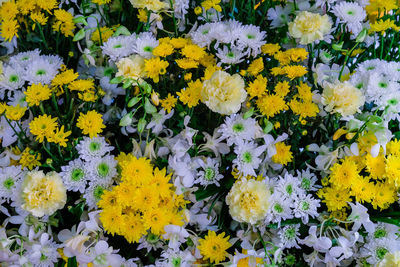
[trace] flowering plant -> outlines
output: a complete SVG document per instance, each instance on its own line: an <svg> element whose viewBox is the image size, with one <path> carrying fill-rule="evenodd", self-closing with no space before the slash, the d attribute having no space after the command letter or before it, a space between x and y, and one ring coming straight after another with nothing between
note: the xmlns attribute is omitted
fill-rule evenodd
<svg viewBox="0 0 400 267"><path fill-rule="evenodd" d="M0 266L11 266L370 266L387 267L400 266L400 49L400 2L395 0L236 1L230 0L1 0L0 8Z"/></svg>

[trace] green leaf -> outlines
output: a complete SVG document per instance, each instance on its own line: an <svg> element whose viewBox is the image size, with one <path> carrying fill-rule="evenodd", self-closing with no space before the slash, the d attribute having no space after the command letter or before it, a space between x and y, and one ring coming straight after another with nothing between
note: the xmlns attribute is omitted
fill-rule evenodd
<svg viewBox="0 0 400 267"><path fill-rule="evenodd" d="M212 196L220 191L220 190L217 186L213 185L210 185L203 189L200 189L195 192L196 200L199 201L203 200L211 196Z"/></svg>
<svg viewBox="0 0 400 267"><path fill-rule="evenodd" d="M118 77L113 77L115 78L111 79L110 83L113 84L118 84L122 82L124 78L123 76L116 76Z"/></svg>
<svg viewBox="0 0 400 267"><path fill-rule="evenodd" d="M131 108L132 107L138 103L138 102L142 99L138 97L134 97L130 99L127 105L127 107Z"/></svg>
<svg viewBox="0 0 400 267"><path fill-rule="evenodd" d="M145 99L145 104L144 106L145 112L149 114L156 113L157 111L156 107L153 106L150 102L148 98Z"/></svg>
<svg viewBox="0 0 400 267"><path fill-rule="evenodd" d="M78 16L80 17L75 17L73 20L73 21L75 24L80 23L84 24L86 27L88 24L85 17L83 16Z"/></svg>
<svg viewBox="0 0 400 267"><path fill-rule="evenodd" d="M126 89L132 85L133 81L132 79L129 79L125 80L123 84L123 88Z"/></svg>
<svg viewBox="0 0 400 267"><path fill-rule="evenodd" d="M75 207L71 207L68 209L69 211L70 212L78 218L80 218L84 210L85 204L84 202L82 202L78 203Z"/></svg>
<svg viewBox="0 0 400 267"><path fill-rule="evenodd" d="M118 27L113 35L114 36L124 35L128 36L131 35L131 34L128 29L124 26L120 25L122 26Z"/></svg>
<svg viewBox="0 0 400 267"><path fill-rule="evenodd" d="M75 35L73 39L74 43L75 42L82 40L84 37L85 39L85 29L83 28L79 30Z"/></svg>
<svg viewBox="0 0 400 267"><path fill-rule="evenodd" d="M71 258L68 258L67 267L76 267L78 266L77 261L75 256Z"/></svg>
<svg viewBox="0 0 400 267"><path fill-rule="evenodd" d="M139 119L137 127L138 128L138 132L141 133L144 131L145 127L147 122L146 122L145 118L140 118L142 119Z"/></svg>

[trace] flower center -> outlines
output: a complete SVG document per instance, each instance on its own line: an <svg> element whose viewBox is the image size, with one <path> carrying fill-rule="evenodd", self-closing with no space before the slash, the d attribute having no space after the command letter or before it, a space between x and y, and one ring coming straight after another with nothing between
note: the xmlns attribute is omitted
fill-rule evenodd
<svg viewBox="0 0 400 267"><path fill-rule="evenodd" d="M82 179L84 175L84 173L82 169L78 168L76 169L74 169L71 173L71 180L76 181L78 181Z"/></svg>
<svg viewBox="0 0 400 267"><path fill-rule="evenodd" d="M211 181L213 180L215 176L215 172L211 167L207 167L205 170L205 174L204 177L207 181Z"/></svg>
<svg viewBox="0 0 400 267"><path fill-rule="evenodd" d="M249 151L245 151L247 152L244 152L242 156L243 160L244 163L248 163L247 164L252 162L252 155Z"/></svg>

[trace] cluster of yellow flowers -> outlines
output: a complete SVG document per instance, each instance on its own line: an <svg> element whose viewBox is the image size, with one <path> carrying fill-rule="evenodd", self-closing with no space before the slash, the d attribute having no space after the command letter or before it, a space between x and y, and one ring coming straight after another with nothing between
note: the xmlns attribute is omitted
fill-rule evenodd
<svg viewBox="0 0 400 267"><path fill-rule="evenodd" d="M14 36L18 37L18 32L21 27L25 26L27 31L34 30L38 27L39 28L48 24L49 16L54 15L52 27L54 32L60 32L65 36L73 36L74 34L75 25L73 21L73 15L69 12L62 9L58 9L58 2L55 0L18 0L16 1L8 1L3 3L0 8L1 27L0 31L2 36L6 41L10 41Z"/></svg>
<svg viewBox="0 0 400 267"><path fill-rule="evenodd" d="M57 118L53 118L49 115L40 115L32 120L29 125L31 133L36 136L36 140L43 143L45 138L49 141L58 144L61 146L66 147L67 138L71 133L71 131L64 132L64 126L58 127Z"/></svg>
<svg viewBox="0 0 400 267"><path fill-rule="evenodd" d="M376 209L386 209L397 200L397 192L400 187L400 142L397 140L387 143L385 156L382 151L376 158L369 153L361 149L363 153L359 156L346 157L332 166L330 175L326 177L322 180L324 186L318 193L319 196L327 206L328 210L332 212L348 207L348 203L354 200L361 203L370 203Z"/></svg>
<svg viewBox="0 0 400 267"><path fill-rule="evenodd" d="M150 233L156 235L165 234L164 227L171 224L182 226L184 223L184 213L183 209L186 203L182 195L175 194L173 186L170 182L171 174L167 175L165 169L160 170L153 167L148 159L144 158L135 158L132 154L127 155L123 154L118 157L119 164L121 169L121 183L113 188L111 191L105 191L97 205L103 210L100 214L100 219L105 230L110 233L124 236L128 242L138 242L141 237Z"/></svg>

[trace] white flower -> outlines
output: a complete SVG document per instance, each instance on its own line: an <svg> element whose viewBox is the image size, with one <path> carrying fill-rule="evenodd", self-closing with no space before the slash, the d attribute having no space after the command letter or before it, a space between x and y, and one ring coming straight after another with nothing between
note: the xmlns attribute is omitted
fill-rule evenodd
<svg viewBox="0 0 400 267"><path fill-rule="evenodd" d="M320 185L316 185L316 183L318 180L318 179L314 173L311 173L309 168L305 169L307 170L301 170L301 173L298 169L297 172L298 176L297 176L301 183L300 182L300 187L306 191L317 191L317 190L322 187Z"/></svg>
<svg viewBox="0 0 400 267"><path fill-rule="evenodd" d="M368 233L373 233L375 230L375 224L369 219L368 210L367 208L360 204L361 203L356 202L356 204L349 202L349 204L351 207L352 211L350 215L348 216L347 220L352 221L354 222L352 230L354 231L358 231L362 224Z"/></svg>
<svg viewBox="0 0 400 267"><path fill-rule="evenodd" d="M74 191L78 191L82 193L84 193L84 189L85 190L88 177L87 168L84 162L80 159L75 159L77 160L70 161L67 166L63 166L61 167L62 173L61 171L60 175L63 180L64 185L66 186L67 190Z"/></svg>
<svg viewBox="0 0 400 267"><path fill-rule="evenodd" d="M9 100L7 103L8 105L13 106L17 106L18 104L22 107L27 107L26 97L25 93L26 91L25 89L21 89L23 90L14 91L12 96L10 97L9 95Z"/></svg>
<svg viewBox="0 0 400 267"><path fill-rule="evenodd" d="M280 7L282 6L278 5L273 8L269 8L267 15L268 20L271 20L271 28L276 28L284 26L289 22L289 16L292 11L292 7L289 5L285 5L285 7Z"/></svg>
<svg viewBox="0 0 400 267"><path fill-rule="evenodd" d="M54 63L52 64L49 59L45 58L46 57L42 57L37 59L29 65L28 66L26 70L24 78L30 83L28 84L37 84L41 83L42 85L46 84L50 84L51 82L58 72L59 67L59 62L54 59Z"/></svg>
<svg viewBox="0 0 400 267"><path fill-rule="evenodd" d="M213 159L209 157L208 156L205 160L203 159L198 159L198 163L202 170L200 170L197 174L197 179L193 182L198 183L199 183L206 186L210 184L215 184L220 187L218 181L224 177L223 175L219 173L219 169L220 163L215 159Z"/></svg>
<svg viewBox="0 0 400 267"><path fill-rule="evenodd" d="M134 47L134 52L145 58L149 58L153 57L153 56L152 52L154 48L158 46L159 42L158 41L151 32L143 32L138 35L138 36L136 40L136 43Z"/></svg>
<svg viewBox="0 0 400 267"><path fill-rule="evenodd" d="M101 198L105 190L109 190L110 189L110 185L106 184L102 184L97 182L91 182L90 184L89 182L89 187L85 190L85 194L83 195L90 210L97 208L97 203Z"/></svg>
<svg viewBox="0 0 400 267"><path fill-rule="evenodd" d="M303 223L307 225L309 218L309 216L313 217L313 218L318 216L317 208L320 207L320 200L316 199L313 198L311 194L307 194L309 195L301 195L297 198L295 199L294 204L294 216L297 218L301 218Z"/></svg>
<svg viewBox="0 0 400 267"><path fill-rule="evenodd" d="M290 219L294 217L292 211L290 207L291 203L284 198L279 192L274 192L270 199L270 203L269 210L267 214L265 222L269 224L270 223L278 223L279 226L281 222L283 220L285 220Z"/></svg>
<svg viewBox="0 0 400 267"><path fill-rule="evenodd" d="M0 87L2 90L0 95L2 99L4 95L4 90L16 90L20 88L24 85L25 81L24 77L23 75L24 71L21 67L5 66L3 68L3 72L0 77Z"/></svg>
<svg viewBox="0 0 400 267"><path fill-rule="evenodd" d="M15 198L15 194L17 194L16 190L18 186L21 182L22 178L24 175L24 171L21 170L21 166L7 166L9 167L1 168L0 175L0 200L4 199L8 200L12 198Z"/></svg>
<svg viewBox="0 0 400 267"><path fill-rule="evenodd" d="M395 240L386 238L381 238L383 239L379 239L371 241L365 244L363 248L361 248L361 253L359 254L363 257L366 257L367 262L373 265L377 264L378 263L383 260L386 254L389 253L396 251L399 247L399 242Z"/></svg>
<svg viewBox="0 0 400 267"><path fill-rule="evenodd" d="M244 59L245 54L241 50L234 48L230 49L226 46L224 46L222 50L220 47L217 51L216 55L220 60L219 66L221 63L228 64L237 64L243 61Z"/></svg>
<svg viewBox="0 0 400 267"><path fill-rule="evenodd" d="M105 94L103 98L102 99L103 104L107 105L107 106L111 105L114 100L114 98L118 96L119 95L125 95L126 91L126 90L121 87L118 87L118 84L111 84L110 81L110 77L106 76L105 76L100 79L100 87L104 90Z"/></svg>
<svg viewBox="0 0 400 267"><path fill-rule="evenodd" d="M51 240L51 238L48 233L43 233L40 238L40 243L33 244L31 248L28 252L28 258L31 263L38 267L43 267L54 266L60 256L57 250L58 247L56 243Z"/></svg>
<svg viewBox="0 0 400 267"><path fill-rule="evenodd" d="M165 121L169 119L173 116L174 112L174 110L173 110L169 113L167 115L164 108L157 113L152 113L152 118L148 125L147 124L146 129L152 129L152 133L156 135L157 135L164 129L164 125Z"/></svg>
<svg viewBox="0 0 400 267"><path fill-rule="evenodd" d="M234 144L238 145L237 144L244 140L249 141L253 140L256 137L257 133L261 132L261 129L258 124L256 120L252 118L245 119L239 114L233 114L225 119L225 123L219 127L218 132L221 133L221 138L227 139L227 144L230 146Z"/></svg>
<svg viewBox="0 0 400 267"><path fill-rule="evenodd" d="M234 151L237 156L237 158L233 160L233 164L239 171L242 175L246 177L247 175L256 176L255 170L260 166L261 160L260 155L264 152L266 147L265 145L259 146L252 142L243 141L238 143L235 147Z"/></svg>
<svg viewBox="0 0 400 267"><path fill-rule="evenodd" d="M357 36L361 31L363 27L362 28L362 24L361 24L366 17L366 13L363 7L362 7L357 3L351 2L353 3L345 2L341 2L334 6L332 10L335 15L340 19L340 22L346 23L348 28L350 32L352 32L353 36Z"/></svg>
<svg viewBox="0 0 400 267"><path fill-rule="evenodd" d="M130 55L134 53L134 48L136 39L136 35L134 34L129 36L124 36L110 37L106 43L105 41L101 47L104 54L109 56L112 61L117 61L122 58Z"/></svg>
<svg viewBox="0 0 400 267"><path fill-rule="evenodd" d="M343 260L343 259L347 259L351 257L352 256L354 252L352 248L355 247L355 243L357 242L359 237L359 233L355 232L353 237L352 235L347 237L341 236L337 238L338 246L335 246L330 249L329 253L331 257L336 258L335 260L339 261L339 262Z"/></svg>
<svg viewBox="0 0 400 267"><path fill-rule="evenodd" d="M106 143L106 142L104 137L96 137L90 138L85 136L76 146L76 148L81 158L88 162L92 161L93 158L97 157L101 157L113 150L115 148Z"/></svg>
<svg viewBox="0 0 400 267"><path fill-rule="evenodd" d="M15 66L15 67L18 66L22 68L25 68L33 62L40 57L40 53L39 49L35 49L35 50L23 52L21 52L15 55L10 58L9 64Z"/></svg>
<svg viewBox="0 0 400 267"><path fill-rule="evenodd" d="M179 178L175 180L174 184L180 186L182 186L188 188L192 187L194 183L196 175L196 169L198 168L198 164L197 161L192 161L192 160L188 154L187 155L186 153L184 157L180 158L176 156L170 156L168 160L169 167L173 169L174 170L174 174Z"/></svg>
<svg viewBox="0 0 400 267"><path fill-rule="evenodd" d="M317 237L317 226L314 225L309 228L309 232L307 237L306 237L302 240L299 241L300 244L303 244L310 247L313 247L316 251L321 252L326 252L331 248L332 244L332 242L330 238L323 236Z"/></svg>
<svg viewBox="0 0 400 267"><path fill-rule="evenodd" d="M288 248L296 247L296 248L300 249L300 248L297 243L299 240L299 234L300 236L299 230L300 224L295 224L297 225L288 225L284 227L278 231L278 235L280 239L281 244L281 247Z"/></svg>
<svg viewBox="0 0 400 267"><path fill-rule="evenodd" d="M199 152L208 151L212 152L216 155L214 156L220 157L220 154L224 155L230 152L229 146L226 143L222 142L223 139L217 129L215 129L212 136L206 132L203 132L204 138L206 142L206 143L199 145Z"/></svg>
<svg viewBox="0 0 400 267"><path fill-rule="evenodd" d="M276 191L281 193L284 197L286 199L294 200L297 195L297 194L304 193L304 191L300 186L300 181L292 175L288 173L285 173L284 177L280 177L277 184L275 188Z"/></svg>
<svg viewBox="0 0 400 267"><path fill-rule="evenodd" d="M177 250L169 250L171 249L162 252L160 256L164 259L162 260L156 261L156 266L165 267L190 267L195 265L196 258L192 255L192 253L188 247L187 249L183 251Z"/></svg>
<svg viewBox="0 0 400 267"><path fill-rule="evenodd" d="M0 133L1 143L2 147L7 147L11 145L17 141L19 136L15 133L14 129L18 129L17 124L15 121L9 121L8 123L5 117L6 116L2 116L0 120Z"/></svg>
<svg viewBox="0 0 400 267"><path fill-rule="evenodd" d="M106 156L99 158L101 157L94 158L89 162L88 171L90 179L91 180L101 181L101 183L110 183L112 182L112 178L116 176L117 175L117 171L116 169L117 165L117 161L115 159L113 155L106 155Z"/></svg>
<svg viewBox="0 0 400 267"><path fill-rule="evenodd" d="M182 243L186 242L186 240L189 236L189 234L183 227L175 225L166 225L164 228L165 232L166 233L162 235L165 240L169 240L168 244L169 248L174 249L172 250L177 250Z"/></svg>
<svg viewBox="0 0 400 267"><path fill-rule="evenodd" d="M250 54L254 57L261 53L261 46L265 44L267 42L263 40L266 38L266 33L267 32L261 31L259 27L254 25L243 25L239 32L239 37L237 41L238 46L239 50L240 48L244 49L248 48L249 49L245 50L247 55L251 55Z"/></svg>
<svg viewBox="0 0 400 267"><path fill-rule="evenodd" d="M107 242L103 240L101 240L91 249L91 253L93 258L93 265L98 267L119 266L121 265L123 260L121 256L117 254L117 251L113 250L113 248L109 246Z"/></svg>

